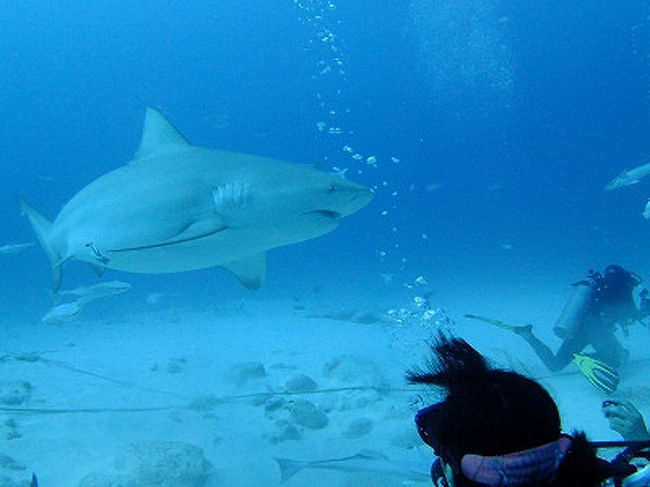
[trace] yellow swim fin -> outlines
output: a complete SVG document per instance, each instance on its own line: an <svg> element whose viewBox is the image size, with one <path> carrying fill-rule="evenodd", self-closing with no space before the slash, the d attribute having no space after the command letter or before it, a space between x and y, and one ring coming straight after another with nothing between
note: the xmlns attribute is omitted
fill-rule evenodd
<svg viewBox="0 0 650 487"><path fill-rule="evenodd" d="M574 354L573 361L591 384L598 389L608 394L615 392L619 383L619 375L618 371L605 363L590 356L579 354Z"/></svg>

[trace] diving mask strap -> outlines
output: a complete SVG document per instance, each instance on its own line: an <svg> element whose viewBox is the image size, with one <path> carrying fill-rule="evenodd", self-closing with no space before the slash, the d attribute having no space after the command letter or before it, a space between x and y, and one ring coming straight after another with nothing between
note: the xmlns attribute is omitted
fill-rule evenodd
<svg viewBox="0 0 650 487"><path fill-rule="evenodd" d="M469 480L483 484L490 487L503 487L521 485L530 485L549 480L553 478L560 464L569 450L572 442L571 437L563 435L557 440L534 448L499 456L485 456L474 454L465 454L461 460L461 470L464 476Z"/></svg>

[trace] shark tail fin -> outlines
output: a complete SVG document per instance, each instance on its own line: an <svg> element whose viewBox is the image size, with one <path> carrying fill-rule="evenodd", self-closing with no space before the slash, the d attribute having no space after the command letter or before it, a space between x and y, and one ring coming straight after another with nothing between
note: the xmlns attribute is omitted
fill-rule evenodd
<svg viewBox="0 0 650 487"><path fill-rule="evenodd" d="M301 462L289 459L276 457L275 459L279 466L281 475L280 482L283 483L287 481L297 474L298 472L302 470L304 466L303 462Z"/></svg>
<svg viewBox="0 0 650 487"><path fill-rule="evenodd" d="M61 283L62 265L62 260L59 254L51 248L48 242L48 238L52 225L50 221L33 208L21 197L17 197L17 201L21 209L21 213L27 217L38 240L47 255L52 267L52 285L53 291L57 291Z"/></svg>

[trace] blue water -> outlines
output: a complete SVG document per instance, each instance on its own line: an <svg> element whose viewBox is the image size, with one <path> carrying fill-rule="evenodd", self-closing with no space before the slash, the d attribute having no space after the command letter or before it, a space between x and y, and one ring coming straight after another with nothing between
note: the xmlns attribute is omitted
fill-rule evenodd
<svg viewBox="0 0 650 487"><path fill-rule="evenodd" d="M351 2L311 0L275 0L111 3L60 1L0 3L0 146L2 217L0 244L34 240L27 221L20 216L13 196L21 194L50 219L86 183L130 160L138 144L146 105L160 109L190 141L200 145L263 155L331 170L347 167L347 178L376 189L375 201L322 238L270 251L266 284L254 295L224 271L210 269L172 275L131 275L108 270L106 278L132 282L138 300L150 290L167 290L186 303L202 304L247 299L260 301L296 296L317 285L325 288L328 299L352 301L381 294L388 309L409 301L412 291L404 286L423 274L439 296L461 295L468 289L511 288L514 301L518 284L539 282L541 296L582 277L587 270L616 262L650 277L650 223L641 216L650 192L650 180L607 193L603 186L622 170L650 161L650 6L638 1L493 2L488 0ZM48 263L37 247L13 256L1 256L0 304L7 317L39 330L41 317L50 306ZM70 264L64 279L66 287L97 280L82 264ZM394 285L386 287L380 274L394 274ZM375 155L376 167L366 161Z"/></svg>

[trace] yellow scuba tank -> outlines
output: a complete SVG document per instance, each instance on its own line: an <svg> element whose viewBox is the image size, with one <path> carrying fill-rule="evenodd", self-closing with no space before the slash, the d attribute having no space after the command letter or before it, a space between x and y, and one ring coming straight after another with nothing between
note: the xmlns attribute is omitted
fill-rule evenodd
<svg viewBox="0 0 650 487"><path fill-rule="evenodd" d="M594 281L590 274L590 279L583 280L572 284L574 290L572 295L565 305L562 312L553 329L554 333L560 338L564 340L574 337L581 325L592 302L596 289Z"/></svg>

